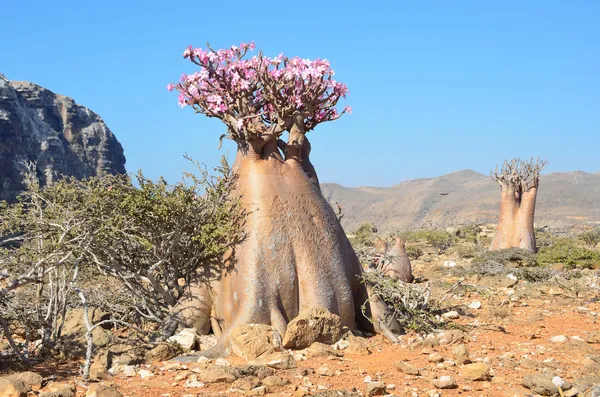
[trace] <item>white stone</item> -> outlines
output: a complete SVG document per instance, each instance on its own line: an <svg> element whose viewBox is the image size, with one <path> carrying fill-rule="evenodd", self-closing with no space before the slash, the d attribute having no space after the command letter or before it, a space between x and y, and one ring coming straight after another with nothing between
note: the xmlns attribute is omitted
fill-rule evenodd
<svg viewBox="0 0 600 397"><path fill-rule="evenodd" d="M550 339L551 342L558 343L563 343L567 341L568 339L566 336L562 335L558 335L551 338Z"/></svg>
<svg viewBox="0 0 600 397"><path fill-rule="evenodd" d="M472 309L477 309L481 308L482 305L480 301L473 301L468 307Z"/></svg>
<svg viewBox="0 0 600 397"><path fill-rule="evenodd" d="M442 316L443 318L450 319L457 319L461 316L460 315L457 311L448 311L450 312L443 313Z"/></svg>
<svg viewBox="0 0 600 397"><path fill-rule="evenodd" d="M138 371L138 375L143 379L151 377L155 376L154 375L152 372L147 370L142 369Z"/></svg>

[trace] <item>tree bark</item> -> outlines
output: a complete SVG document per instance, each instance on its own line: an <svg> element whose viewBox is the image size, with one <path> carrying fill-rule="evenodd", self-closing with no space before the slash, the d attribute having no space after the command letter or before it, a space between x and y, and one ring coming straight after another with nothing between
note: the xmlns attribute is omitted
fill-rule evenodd
<svg viewBox="0 0 600 397"><path fill-rule="evenodd" d="M281 155L276 141L270 141L261 147L251 145L250 150L238 152L234 166L237 177L237 191L248 214L246 221L246 238L227 259L226 270L216 286L205 285L200 288L212 289L212 308L211 319L198 320L207 310L197 310L194 317L197 324L210 322L215 333L221 336L217 350L221 351L227 345L228 335L236 325L258 323L273 325L283 337L286 331L288 322L297 316L302 310L315 307L324 308L341 317L343 325L368 331L381 331L380 321L384 321L386 331L399 329L385 314L385 308L375 303L366 306L367 318L361 311L368 298L367 288L360 280L362 268L333 210L321 193L316 172L309 159L310 147L303 135L297 134L292 144L280 145L285 151L285 161Z"/></svg>

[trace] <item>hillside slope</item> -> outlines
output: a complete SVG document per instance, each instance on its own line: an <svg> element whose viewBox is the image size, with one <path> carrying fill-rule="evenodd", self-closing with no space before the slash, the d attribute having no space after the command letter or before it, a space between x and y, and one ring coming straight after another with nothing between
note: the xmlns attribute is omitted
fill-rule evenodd
<svg viewBox="0 0 600 397"><path fill-rule="evenodd" d="M471 170L463 170L434 178L409 180L388 188L368 187L347 188L336 184L321 184L324 197L342 203L344 216L342 223L347 231L351 231L364 221L372 221L381 231L391 231L401 229L446 227L472 223L496 223L499 210L500 188L490 177ZM541 176L536 213L536 226L551 226L600 223L600 173L587 173L580 171L565 173L552 173Z"/></svg>

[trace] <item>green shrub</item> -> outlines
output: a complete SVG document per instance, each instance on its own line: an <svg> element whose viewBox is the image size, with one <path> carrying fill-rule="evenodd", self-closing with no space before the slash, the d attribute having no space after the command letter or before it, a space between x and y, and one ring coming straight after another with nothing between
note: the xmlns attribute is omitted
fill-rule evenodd
<svg viewBox="0 0 600 397"><path fill-rule="evenodd" d="M537 264L536 254L531 252L531 251L519 248L509 248L507 249L487 251L482 255L475 258L474 263L484 263L490 261L496 262L505 265L512 263L524 266L533 266Z"/></svg>
<svg viewBox="0 0 600 397"><path fill-rule="evenodd" d="M600 243L600 227L581 233L579 237L589 248L593 248Z"/></svg>
<svg viewBox="0 0 600 397"><path fill-rule="evenodd" d="M537 257L540 264L555 264L560 263L572 268L578 267L587 268L596 268L600 267L600 252L595 251L580 245L576 240L567 238L559 238L554 241L552 245L540 248Z"/></svg>
<svg viewBox="0 0 600 397"><path fill-rule="evenodd" d="M469 258L473 258L477 256L478 253L477 246L473 244L462 244L457 246L455 250L457 255L461 258L465 259Z"/></svg>
<svg viewBox="0 0 600 397"><path fill-rule="evenodd" d="M482 229L479 225L475 224L471 224L462 227L458 230L457 235L459 238L476 243L478 240L479 235L482 231Z"/></svg>
<svg viewBox="0 0 600 397"><path fill-rule="evenodd" d="M453 243L453 237L448 233L444 231L433 230L425 233L425 239L428 244L432 246L440 253L445 252Z"/></svg>
<svg viewBox="0 0 600 397"><path fill-rule="evenodd" d="M357 230L354 231L353 243L361 245L361 244L372 245L377 229L373 223L369 222L364 222L359 226Z"/></svg>
<svg viewBox="0 0 600 397"><path fill-rule="evenodd" d="M415 260L419 258L424 254L422 249L418 246L406 246L405 250L407 254L411 260Z"/></svg>

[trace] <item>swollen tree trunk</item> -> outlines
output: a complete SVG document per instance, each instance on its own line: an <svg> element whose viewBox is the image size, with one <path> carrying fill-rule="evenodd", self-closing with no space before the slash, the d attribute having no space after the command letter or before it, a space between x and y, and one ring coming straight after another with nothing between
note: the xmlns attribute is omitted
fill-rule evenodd
<svg viewBox="0 0 600 397"><path fill-rule="evenodd" d="M218 282L203 286L210 294L196 290L196 295L202 295L203 307L207 306L206 296L210 295L212 300L211 318L207 320L207 311L196 304L183 300L181 310L187 312L190 326L210 323L214 333L220 337L219 348L226 349L229 334L237 325L259 323L272 325L283 336L290 321L306 308L324 308L341 317L343 325L368 331L386 332L398 330L397 324L389 318L382 303L368 303L368 291L360 279L362 268L333 210L321 193L316 173L308 158L309 152L308 141L304 139L303 150L288 144L285 148L285 160L274 141L269 141L261 149L251 148L238 152L234 167L237 177L237 190L248 213L246 221L246 238L227 258L226 269ZM366 317L361 310L366 303Z"/></svg>
<svg viewBox="0 0 600 397"><path fill-rule="evenodd" d="M501 194L500 215L496 231L489 250L497 250L516 247L536 252L536 243L534 229L534 219L536 199L539 182L539 173L546 166L547 162L541 160L524 162L517 159L505 162L500 172L496 171L492 173L492 178L501 185Z"/></svg>

